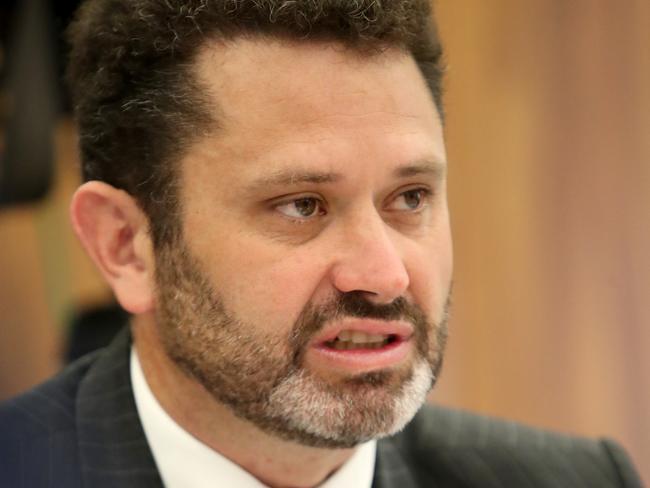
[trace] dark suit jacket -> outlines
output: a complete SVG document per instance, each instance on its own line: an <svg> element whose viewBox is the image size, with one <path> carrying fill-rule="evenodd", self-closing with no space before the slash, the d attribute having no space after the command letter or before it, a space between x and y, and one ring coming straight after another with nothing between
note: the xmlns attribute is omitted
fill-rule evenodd
<svg viewBox="0 0 650 488"><path fill-rule="evenodd" d="M13 488L42 487L65 488L82 487L161 487L162 483L139 420L132 393L129 368L130 335L124 331L107 349L81 359L52 380L0 407L0 486ZM379 441L374 488L456 487L507 488L548 487L641 487L640 482L623 451L615 444L608 440L595 441L573 438L532 429L509 422L483 418L471 414L426 406L401 434Z"/></svg>

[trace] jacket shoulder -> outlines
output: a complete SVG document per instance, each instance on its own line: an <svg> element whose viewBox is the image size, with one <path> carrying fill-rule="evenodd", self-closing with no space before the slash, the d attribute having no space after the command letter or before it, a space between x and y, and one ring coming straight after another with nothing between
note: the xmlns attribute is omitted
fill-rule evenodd
<svg viewBox="0 0 650 488"><path fill-rule="evenodd" d="M3 443L8 439L23 439L39 437L44 435L48 436L58 432L74 430L75 426L75 403L78 386L95 358L94 353L77 361L46 382L18 396L0 404L0 430L2 431Z"/></svg>
<svg viewBox="0 0 650 488"><path fill-rule="evenodd" d="M52 480L61 480L63 484L55 486L77 487L81 485L80 476L78 469L78 445L76 421L76 403L78 387L94 360L94 354L77 361L50 380L31 390L0 405L0 486L31 487L52 486Z"/></svg>
<svg viewBox="0 0 650 488"><path fill-rule="evenodd" d="M482 416L459 410L429 406L425 406L403 432L390 439L392 447L412 463L412 468L427 480L437 480L441 486L469 486L496 487L516 486L611 487L641 487L641 483L624 451L613 441L604 439L596 440L571 436L531 427L510 421Z"/></svg>

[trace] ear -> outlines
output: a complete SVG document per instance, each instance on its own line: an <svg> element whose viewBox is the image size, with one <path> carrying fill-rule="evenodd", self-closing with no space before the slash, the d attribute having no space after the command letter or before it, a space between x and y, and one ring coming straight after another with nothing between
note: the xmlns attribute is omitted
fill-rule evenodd
<svg viewBox="0 0 650 488"><path fill-rule="evenodd" d="M147 218L130 195L107 184L97 181L92 181L84 184L75 192L70 208L71 219L74 230L86 251L113 290L118 301L124 309L134 314L141 314L153 309L155 287L153 249L148 230Z"/></svg>

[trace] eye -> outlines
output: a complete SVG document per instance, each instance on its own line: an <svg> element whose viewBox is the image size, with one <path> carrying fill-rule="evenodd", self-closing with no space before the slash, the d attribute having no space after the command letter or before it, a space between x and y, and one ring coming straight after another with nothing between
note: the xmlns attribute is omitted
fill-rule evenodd
<svg viewBox="0 0 650 488"><path fill-rule="evenodd" d="M299 220L307 220L322 215L326 213L323 207L323 203L320 199L313 197L303 197L279 204L274 208L287 217Z"/></svg>
<svg viewBox="0 0 650 488"><path fill-rule="evenodd" d="M417 188L408 190L400 194L393 200L389 206L389 210L398 211L418 211L426 206L431 195L431 191L424 188Z"/></svg>

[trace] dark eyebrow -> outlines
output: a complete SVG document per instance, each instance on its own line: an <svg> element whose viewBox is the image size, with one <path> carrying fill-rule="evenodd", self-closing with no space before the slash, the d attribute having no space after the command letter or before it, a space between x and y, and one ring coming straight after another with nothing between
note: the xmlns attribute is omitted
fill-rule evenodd
<svg viewBox="0 0 650 488"><path fill-rule="evenodd" d="M260 178L246 186L249 191L255 191L275 186L285 186L298 185L307 183L314 184L321 184L334 183L344 179L342 174L330 172L324 172L305 170L288 169L278 171ZM440 162L434 160L430 161L426 160L399 167L394 171L394 175L399 178L406 178L421 175L432 175L439 179L443 178L446 173L446 165Z"/></svg>
<svg viewBox="0 0 650 488"><path fill-rule="evenodd" d="M395 176L401 178L407 178L422 175L432 175L437 179L443 179L446 174L447 169L446 164L436 160L425 160L399 167L394 172Z"/></svg>
<svg viewBox="0 0 650 488"><path fill-rule="evenodd" d="M251 191L266 188L272 186L278 186L297 185L307 183L316 184L333 183L339 181L343 178L340 174L328 172L307 171L295 170L282 170L262 177L252 182L248 187Z"/></svg>

